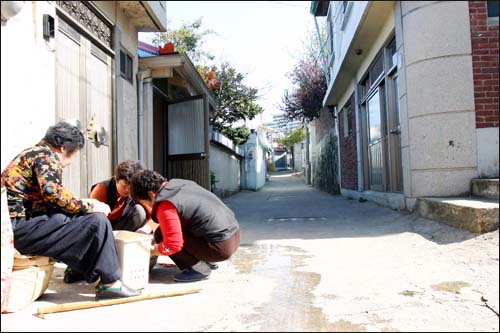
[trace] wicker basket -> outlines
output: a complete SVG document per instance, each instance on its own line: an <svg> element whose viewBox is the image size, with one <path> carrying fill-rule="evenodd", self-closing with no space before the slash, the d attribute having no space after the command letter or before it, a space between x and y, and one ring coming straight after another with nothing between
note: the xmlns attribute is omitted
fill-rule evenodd
<svg viewBox="0 0 500 333"><path fill-rule="evenodd" d="M8 292L5 306L2 308L2 312L16 312L30 305L46 291L50 281L54 267L54 263L49 257L37 256L21 255L16 250L14 257L13 269L10 284L9 292Z"/></svg>

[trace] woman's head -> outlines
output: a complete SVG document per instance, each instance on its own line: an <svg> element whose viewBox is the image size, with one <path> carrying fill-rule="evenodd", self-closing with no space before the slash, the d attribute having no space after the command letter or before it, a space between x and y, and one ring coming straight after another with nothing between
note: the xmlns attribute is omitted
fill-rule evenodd
<svg viewBox="0 0 500 333"><path fill-rule="evenodd" d="M119 163L115 170L115 176L117 191L120 196L124 197L128 197L130 194L130 185L132 177L138 172L144 168L141 162L137 160L127 160Z"/></svg>
<svg viewBox="0 0 500 333"><path fill-rule="evenodd" d="M163 176L157 172L145 169L138 172L132 177L131 184L131 195L134 200L139 201L145 201L151 206L157 193L160 189L165 180Z"/></svg>
<svg viewBox="0 0 500 333"><path fill-rule="evenodd" d="M79 128L66 122L62 121L54 125L49 127L43 139L47 144L54 148L60 149L64 147L67 153L71 154L80 149L84 147L85 141L83 134Z"/></svg>
<svg viewBox="0 0 500 333"><path fill-rule="evenodd" d="M55 151L59 158L63 167L67 166L73 161L77 154L85 145L85 139L82 132L78 127L62 121L50 127L49 127L43 139L43 141L51 147Z"/></svg>

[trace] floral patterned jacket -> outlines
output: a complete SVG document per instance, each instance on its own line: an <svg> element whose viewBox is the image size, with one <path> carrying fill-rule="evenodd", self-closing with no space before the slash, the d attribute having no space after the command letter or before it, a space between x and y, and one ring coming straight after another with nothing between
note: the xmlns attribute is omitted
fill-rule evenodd
<svg viewBox="0 0 500 333"><path fill-rule="evenodd" d="M68 215L83 215L92 211L93 205L83 201L76 197L67 189L62 184L62 169L58 156L51 151L49 146L42 141L32 147L24 150L12 160L2 173L1 178L1 185L7 187L7 196L10 218L22 217L33 217L47 214L49 215L59 212Z"/></svg>

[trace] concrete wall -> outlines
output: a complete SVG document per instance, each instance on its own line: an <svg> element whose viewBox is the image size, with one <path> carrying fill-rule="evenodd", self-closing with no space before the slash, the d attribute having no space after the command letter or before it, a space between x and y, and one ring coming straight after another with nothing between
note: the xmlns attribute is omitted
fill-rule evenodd
<svg viewBox="0 0 500 333"><path fill-rule="evenodd" d="M340 68L346 56L348 50L355 36L357 30L365 12L365 11L369 5L369 1L354 1L349 4L351 7L344 29L342 31L338 31L336 36L333 41L335 50L335 57L330 69L331 77L331 85L335 79L339 73ZM340 1L330 2L330 11L337 13L341 10L342 2ZM336 25L338 26L342 24L342 19L337 19Z"/></svg>
<svg viewBox="0 0 500 333"><path fill-rule="evenodd" d="M476 129L477 136L478 172L481 178L499 178L499 127L491 127L489 128L480 128Z"/></svg>
<svg viewBox="0 0 500 333"><path fill-rule="evenodd" d="M48 14L55 18L55 7L48 2L44 1L26 1L20 12L15 16L7 21L1 23L1 140L1 170L22 150L38 142L44 135L48 127L55 123L55 62L54 41L53 37L47 42L43 37L43 14Z"/></svg>
<svg viewBox="0 0 500 333"><path fill-rule="evenodd" d="M298 143L293 145L293 170L296 171L302 171L304 168L305 151L303 148L304 143Z"/></svg>
<svg viewBox="0 0 500 333"><path fill-rule="evenodd" d="M266 159L266 147L264 142L260 139L257 132L251 134L249 139L245 144L240 146L241 149L244 156L242 163L241 188L256 191L263 187L265 183L267 170Z"/></svg>
<svg viewBox="0 0 500 333"><path fill-rule="evenodd" d="M396 39L398 50L402 56L402 63L399 69L400 77L400 105L401 115L404 192L409 208L413 208L414 198L421 196L447 196L460 195L469 192L471 179L477 177L477 151L475 127L470 125L475 122L469 16L467 2L416 2L405 1L396 3ZM438 26L440 33L435 33Z"/></svg>
<svg viewBox="0 0 500 333"><path fill-rule="evenodd" d="M219 144L212 142L210 143L209 160L209 169L215 176L216 181L214 193L223 198L233 194L240 190L240 160L236 155L231 153L226 149L222 148Z"/></svg>
<svg viewBox="0 0 500 333"><path fill-rule="evenodd" d="M1 45L2 49L1 64L2 88L1 94L2 120L1 128L2 146L1 164L3 169L20 150L32 145L42 138L47 128L55 122L55 64L54 37L47 41L42 36L43 14L50 14L57 21L54 3L45 1L26 1L20 13L6 22L2 22L1 33ZM135 76L137 68L137 31L123 10L115 8L117 3L111 1L93 2L110 21L116 24L121 36L119 43L133 58L133 83L128 82L116 74L116 85L120 85L121 96L114 96L120 101L117 105L117 145L118 159L136 159L138 155L137 122L137 92ZM20 130L24 134L19 136Z"/></svg>

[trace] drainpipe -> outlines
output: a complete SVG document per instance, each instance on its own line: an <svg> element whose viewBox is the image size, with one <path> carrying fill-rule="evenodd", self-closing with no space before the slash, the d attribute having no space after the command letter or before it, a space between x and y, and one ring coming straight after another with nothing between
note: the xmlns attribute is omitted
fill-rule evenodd
<svg viewBox="0 0 500 333"><path fill-rule="evenodd" d="M150 75L150 70L141 70L137 72L138 88L138 159L142 162L144 162L144 79Z"/></svg>
<svg viewBox="0 0 500 333"><path fill-rule="evenodd" d="M143 146L143 82L142 75L138 74L138 128L138 157L140 161L143 161L144 157Z"/></svg>

